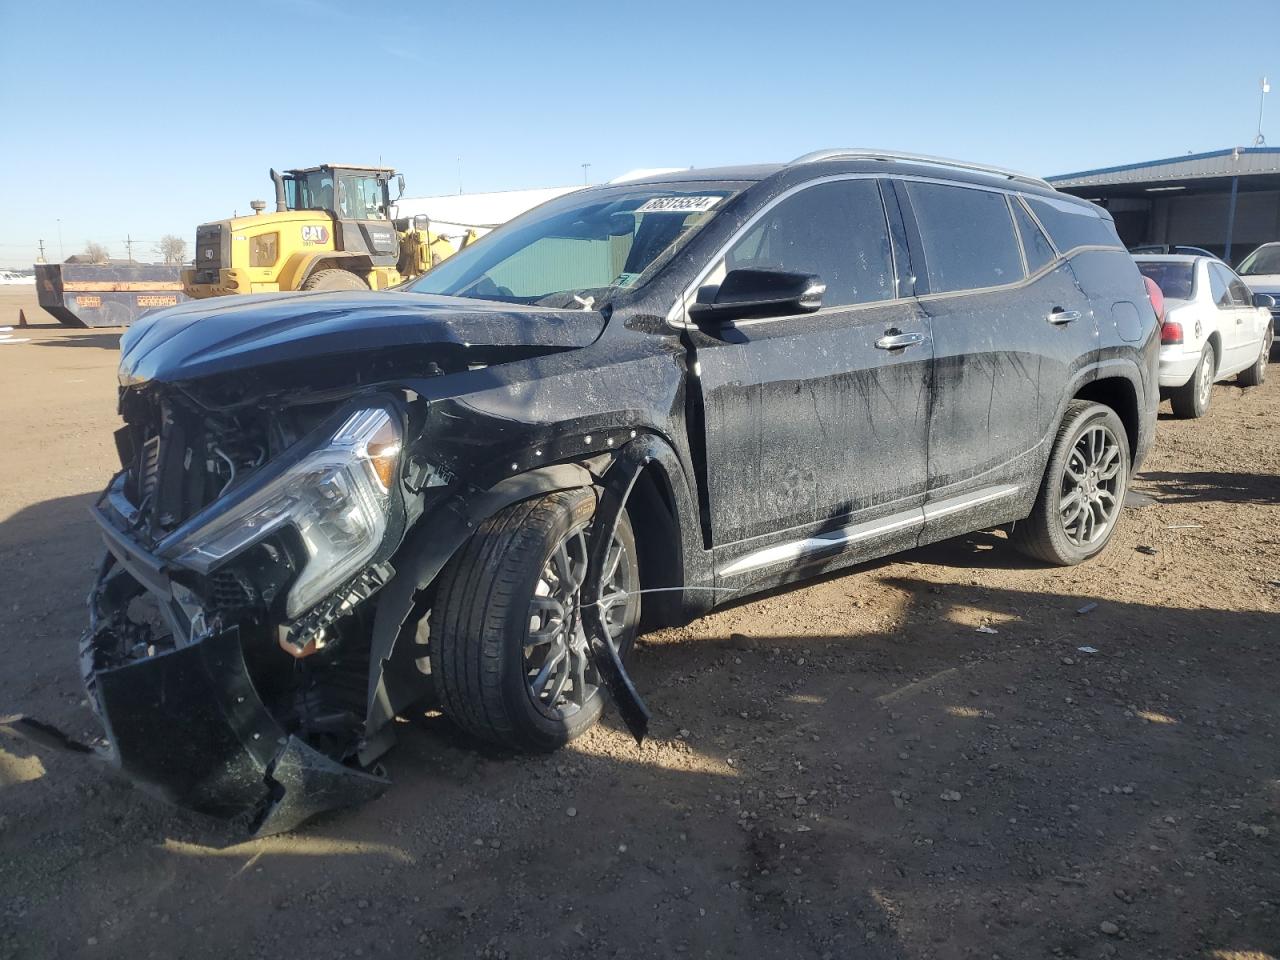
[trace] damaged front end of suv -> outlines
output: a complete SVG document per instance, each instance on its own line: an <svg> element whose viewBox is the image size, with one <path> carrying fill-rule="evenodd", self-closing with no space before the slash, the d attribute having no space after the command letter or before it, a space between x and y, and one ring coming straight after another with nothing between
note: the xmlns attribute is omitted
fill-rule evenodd
<svg viewBox="0 0 1280 960"><path fill-rule="evenodd" d="M293 304L280 297L224 309L184 306L137 325L122 340L119 409L125 424L115 436L122 467L91 509L108 548L89 600L90 624L80 651L84 681L105 728L111 758L132 778L176 803L268 834L289 829L318 811L368 800L386 784L375 762L392 740L388 723L399 709L430 694L427 660L412 638L396 646L413 593L401 583L398 612L379 621L374 597L395 576L396 553L426 508L468 469L468 440L449 445L462 412L423 396L496 363L552 354L591 342L603 326L599 315L545 310L514 317L496 305L446 308L406 294L370 295L361 301L336 293ZM435 521L442 555L466 535L467 519L452 513ZM489 429L476 414L466 425L472 439ZM540 324L521 337L521 320Z"/></svg>

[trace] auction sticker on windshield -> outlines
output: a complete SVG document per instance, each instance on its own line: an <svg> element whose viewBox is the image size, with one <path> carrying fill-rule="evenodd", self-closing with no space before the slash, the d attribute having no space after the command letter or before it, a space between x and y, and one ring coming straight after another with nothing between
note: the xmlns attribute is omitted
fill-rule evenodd
<svg viewBox="0 0 1280 960"><path fill-rule="evenodd" d="M719 196L667 196L652 198L637 208L634 212L639 213L660 213L664 212L683 213L704 212L710 209L723 198Z"/></svg>

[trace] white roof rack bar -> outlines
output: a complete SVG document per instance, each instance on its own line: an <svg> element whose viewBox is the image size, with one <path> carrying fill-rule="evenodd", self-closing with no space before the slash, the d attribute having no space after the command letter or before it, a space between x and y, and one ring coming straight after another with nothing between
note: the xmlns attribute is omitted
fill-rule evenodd
<svg viewBox="0 0 1280 960"><path fill-rule="evenodd" d="M925 155L867 148L830 148L811 152L796 158L791 164L798 164L834 160L856 160L863 159L906 162L964 170L989 174L1046 188L1053 189L1051 185L1043 179L1011 170L984 164Z"/></svg>

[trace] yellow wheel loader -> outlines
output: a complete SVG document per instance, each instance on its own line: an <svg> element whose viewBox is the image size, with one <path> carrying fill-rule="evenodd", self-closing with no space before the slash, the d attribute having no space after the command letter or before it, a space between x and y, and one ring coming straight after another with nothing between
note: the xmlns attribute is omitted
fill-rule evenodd
<svg viewBox="0 0 1280 960"><path fill-rule="evenodd" d="M206 223L197 227L193 266L182 271L183 290L192 298L297 290L328 290L385 289L417 276L456 251L452 243L431 230L426 216L393 220L394 204L389 192L392 180L398 185L397 201L404 191L404 177L390 168L328 165L270 173L275 189L275 213L264 213L266 204L258 199L249 204L256 214Z"/></svg>

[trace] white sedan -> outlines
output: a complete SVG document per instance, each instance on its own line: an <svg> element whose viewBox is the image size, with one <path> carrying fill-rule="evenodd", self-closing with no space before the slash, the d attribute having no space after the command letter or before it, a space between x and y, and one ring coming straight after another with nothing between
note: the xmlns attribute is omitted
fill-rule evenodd
<svg viewBox="0 0 1280 960"><path fill-rule="evenodd" d="M1212 257L1177 255L1142 255L1133 257L1141 273L1159 285L1165 305L1161 334L1159 381L1162 394L1169 396L1175 417L1198 418L1208 412L1212 383L1236 376L1241 386L1254 386L1263 383L1272 340L1271 308L1275 301L1268 295L1253 293L1225 263Z"/></svg>

